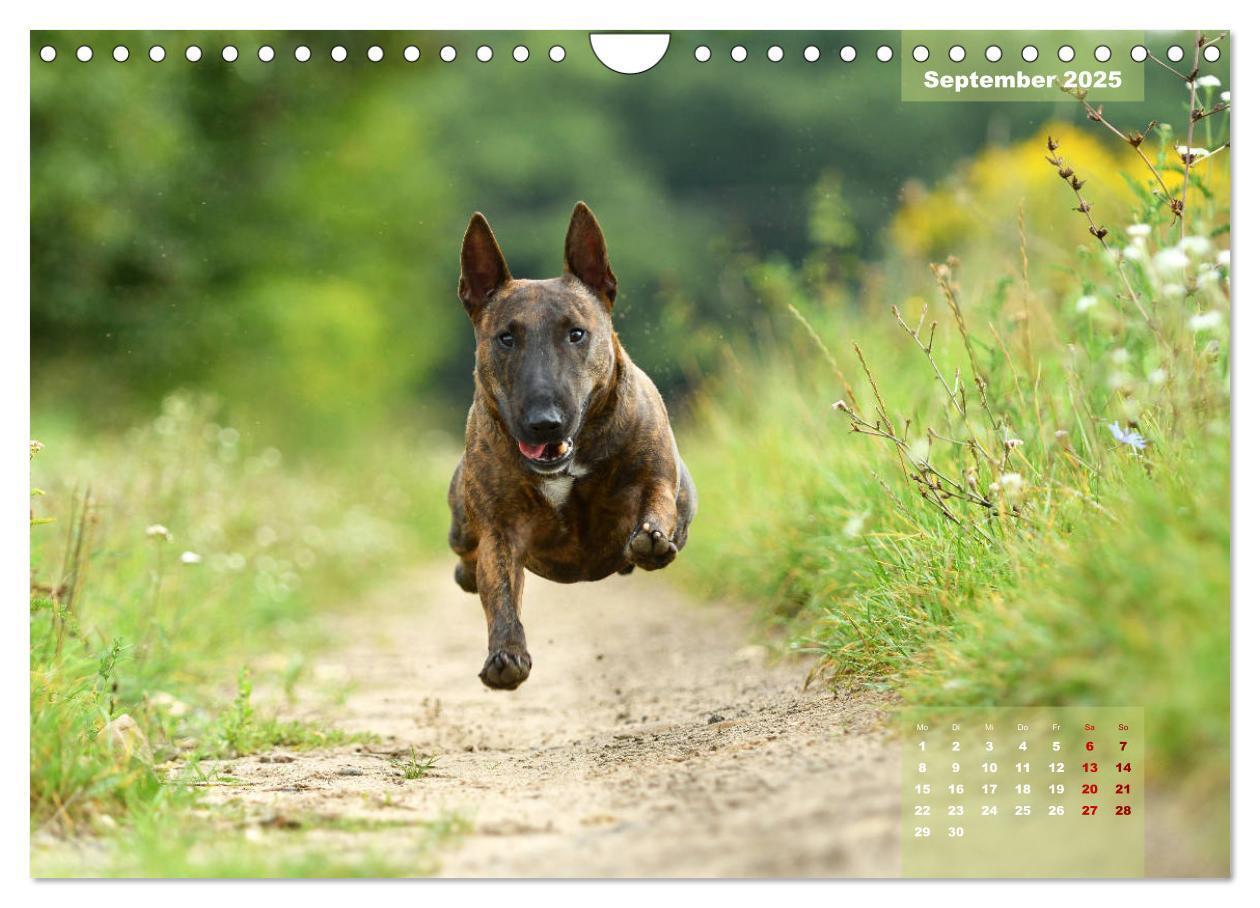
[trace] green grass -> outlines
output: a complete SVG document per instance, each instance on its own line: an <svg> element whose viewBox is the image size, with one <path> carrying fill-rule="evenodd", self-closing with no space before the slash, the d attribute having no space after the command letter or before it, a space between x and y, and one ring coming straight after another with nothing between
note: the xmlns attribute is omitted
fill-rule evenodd
<svg viewBox="0 0 1260 908"><path fill-rule="evenodd" d="M318 614L353 605L365 592L389 581L445 539L444 467L454 460L446 448L431 463L425 453L439 446L414 440L356 446L353 456L332 462L289 463L276 449L252 447L234 428L219 424L213 401L174 395L153 421L116 436L85 440L53 421L34 423L44 446L32 460L32 522L30 810L33 832L39 836L132 835L144 824L172 833L197 810L196 790L171 778L192 778L200 760L234 757L275 748L302 749L365 740L319 724L280 718L285 696L307 681L310 654L328 641ZM122 746L101 730L119 718L134 725ZM139 871L163 874L166 852L141 848L158 862ZM254 682L274 693L258 703Z"/></svg>
<svg viewBox="0 0 1260 908"><path fill-rule="evenodd" d="M1171 292L1182 276L1161 274L1152 252L1177 243L1177 232L1157 213L1147 252L1125 265L1134 290L1152 311L1152 326L1138 312L1110 260L1093 246L1033 263L1026 291L1018 254L1008 259L997 243L981 258L933 275L925 262L889 265L869 278L878 291L866 307L845 306L845 288L783 267L758 269L750 278L774 321L771 340L741 349L692 407L682 444L704 504L678 571L691 588L758 600L767 623L785 630L788 646L818 655L818 672L835 684L895 691L909 705L1136 705L1146 707L1151 779L1189 802L1210 803L1204 834L1218 858L1228 833L1230 560L1229 303L1226 274L1214 264L1219 241L1192 257L1190 292ZM1149 442L1140 449L1113 437L1112 422ZM1186 233L1217 236L1219 224L1204 215Z"/></svg>
<svg viewBox="0 0 1260 908"><path fill-rule="evenodd" d="M436 766L438 758L432 755L422 754L418 756L412 747L409 757L405 759L397 759L391 762L391 765L400 770L403 778L407 780L415 780L423 778Z"/></svg>
<svg viewBox="0 0 1260 908"><path fill-rule="evenodd" d="M185 815L157 818L149 814L124 832L101 841L81 843L82 851L59 851L47 862L37 862L36 875L48 877L278 878L390 878L431 876L437 869L439 851L455 842L469 830L468 822L455 814L421 822L300 815L271 823L253 823L221 817L211 820Z"/></svg>

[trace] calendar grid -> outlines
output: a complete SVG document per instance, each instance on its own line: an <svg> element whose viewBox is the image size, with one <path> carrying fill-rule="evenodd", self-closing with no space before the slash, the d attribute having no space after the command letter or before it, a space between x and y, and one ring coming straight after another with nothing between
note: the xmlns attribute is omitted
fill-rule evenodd
<svg viewBox="0 0 1260 908"><path fill-rule="evenodd" d="M1144 722L1141 707L983 707L979 708L914 708L903 711L902 873L912 877L1141 877L1144 872Z"/></svg>

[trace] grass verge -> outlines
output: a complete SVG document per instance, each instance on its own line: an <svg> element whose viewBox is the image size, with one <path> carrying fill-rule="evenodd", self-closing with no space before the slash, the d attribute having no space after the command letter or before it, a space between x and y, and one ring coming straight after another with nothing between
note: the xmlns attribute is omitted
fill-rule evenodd
<svg viewBox="0 0 1260 908"><path fill-rule="evenodd" d="M849 286L812 267L761 266L749 278L791 336L741 350L693 408L684 450L706 508L678 565L689 585L762 601L767 621L786 627L792 647L818 655L818 671L835 683L895 690L907 703L941 705L1144 705L1151 778L1197 805L1195 840L1206 843L1214 867L1228 861L1230 586L1230 446L1228 217L1196 183L1202 205L1184 231L1155 205L1138 205L1131 226L1110 231L1082 220L1085 245L1029 262L1021 219L1011 221L1020 245L1009 254L996 242L965 263L899 262L866 274L866 308L847 300ZM1052 142L1044 150L1073 185L1067 150Z"/></svg>
<svg viewBox="0 0 1260 908"><path fill-rule="evenodd" d="M194 770L200 760L240 756L277 747L300 749L346 743L352 736L312 722L280 719L276 703L256 703L255 681L283 694L308 681L308 656L325 641L317 614L353 602L445 539L444 478L439 469L414 453L434 445L365 448L346 462L289 464L275 448L252 449L234 428L218 423L215 402L177 394L166 401L157 419L118 437L85 442L52 426L32 448L32 560L30 631L30 811L35 841L104 835L142 844L141 833L149 829L153 846L109 851L134 857L107 872L166 875L176 870L162 841L182 841L198 803L195 790L171 776Z"/></svg>

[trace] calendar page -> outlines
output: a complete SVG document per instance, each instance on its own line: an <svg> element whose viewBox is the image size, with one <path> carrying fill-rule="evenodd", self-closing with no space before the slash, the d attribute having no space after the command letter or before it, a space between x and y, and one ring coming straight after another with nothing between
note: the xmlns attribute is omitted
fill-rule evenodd
<svg viewBox="0 0 1260 908"><path fill-rule="evenodd" d="M610 11L588 5L566 20L533 5L408 6L271 16L265 0L245 10L182 4L150 16L88 6L29 30L14 150L25 312L1 335L28 384L11 396L29 425L29 557L11 571L28 586L29 744L29 874L36 878L265 878L1094 880L1221 879L1233 874L1231 593L1232 473L1233 205L1232 98L1235 62L1227 11L1183 5L1162 19L1148 6L1004 10L1001 22L968 10L825 9Z"/></svg>

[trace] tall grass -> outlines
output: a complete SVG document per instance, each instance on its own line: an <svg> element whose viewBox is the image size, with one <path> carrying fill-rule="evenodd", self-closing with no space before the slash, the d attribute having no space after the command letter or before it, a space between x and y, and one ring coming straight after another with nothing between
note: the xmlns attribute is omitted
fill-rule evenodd
<svg viewBox="0 0 1260 908"><path fill-rule="evenodd" d="M1017 196L987 246L972 241L966 262L903 259L868 271L859 304L819 305L848 296L847 285L814 278L819 269L759 268L750 279L781 324L798 326L794 340L744 348L696 404L684 450L706 502L680 570L710 591L757 597L769 619L787 626L792 646L818 654L819 672L836 683L896 690L906 702L944 705L1097 704L1145 706L1152 778L1195 796L1213 863L1226 855L1229 763L1229 213L1203 175L1167 146L1151 154L1162 164L1161 183L1138 184L1128 209L1097 209L1086 200L1090 175L1071 170L1072 149L1052 139L1044 146L1043 179L1061 186L1061 204L1077 209L1079 234L1038 234L1037 211L1024 212ZM1192 208L1170 208L1188 174ZM1166 129L1150 142L1176 142Z"/></svg>
<svg viewBox="0 0 1260 908"><path fill-rule="evenodd" d="M441 444L361 446L352 462L289 464L277 449L252 447L233 427L221 424L214 401L175 394L154 421L112 438L81 439L50 424L39 445L33 444L31 616L31 822L37 837L108 832L185 816L197 798L181 778L195 777L201 759L243 755L276 746L300 748L346 740L337 730L275 717L276 704L258 705L252 693L256 679L281 692L305 682L306 656L324 640L320 612L351 602L444 541L443 477L426 453Z"/></svg>

